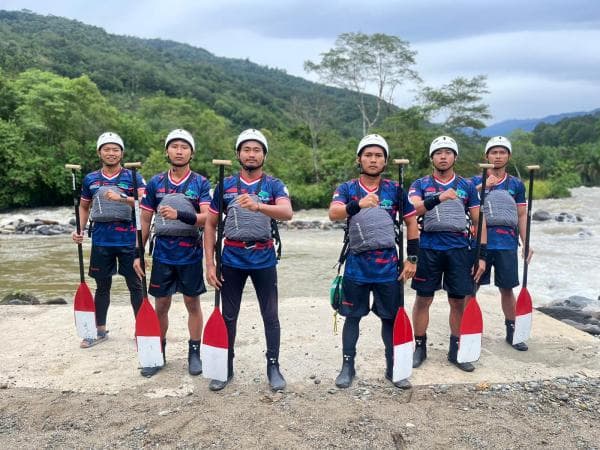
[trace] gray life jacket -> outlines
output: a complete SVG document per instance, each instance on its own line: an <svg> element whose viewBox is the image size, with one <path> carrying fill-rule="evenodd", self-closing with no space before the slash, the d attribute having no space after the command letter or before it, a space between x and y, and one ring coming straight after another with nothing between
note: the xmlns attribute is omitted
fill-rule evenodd
<svg viewBox="0 0 600 450"><path fill-rule="evenodd" d="M122 169L115 181L115 184L110 186L102 185L94 194L92 200L92 204L90 212L90 219L94 222L105 222L128 221L132 221L132 208L128 204L117 201L113 201L106 198L105 196L108 191L113 191L120 195L124 191L117 186L122 174L127 169Z"/></svg>
<svg viewBox="0 0 600 450"><path fill-rule="evenodd" d="M164 186L165 194L162 198L158 206L170 206L179 211L183 211L195 214L198 212L188 197L186 197L185 193L189 184L196 176L192 171L185 183L181 187L177 186L174 193L168 193L168 172L164 173ZM187 236L194 237L199 235L199 228L195 225L190 225L176 219L166 219L157 214L154 220L154 233L158 236L170 236L183 237Z"/></svg>
<svg viewBox="0 0 600 450"><path fill-rule="evenodd" d="M348 230L348 245L349 251L353 254L358 254L366 251L389 248L393 248L396 243L396 237L393 219L388 212L379 207L373 207L371 208L363 208L356 214L349 219ZM356 183L356 191L360 200L362 191L357 180ZM381 193L381 182L377 194L379 197Z"/></svg>
<svg viewBox="0 0 600 450"><path fill-rule="evenodd" d="M439 204L429 211L426 211L423 217L423 230L426 232L467 232L468 225L467 222L465 207L462 199L456 198L457 199L447 200ZM431 177L432 182L435 187L437 192L443 192L443 188ZM456 190L460 177L456 175L452 188Z"/></svg>
<svg viewBox="0 0 600 450"><path fill-rule="evenodd" d="M272 235L271 217L257 211L252 211L239 205L238 199L241 194L241 181L238 174L237 181L237 196L228 204L227 209L224 230L224 234L227 239L246 242L267 241L271 239ZM261 191L261 188L265 175L263 174L256 187L256 194L248 194L257 203L261 201L258 195Z"/></svg>
<svg viewBox="0 0 600 450"><path fill-rule="evenodd" d="M517 228L518 224L518 219L517 206L515 200L507 189L509 177L508 174L503 186L497 189L493 188L486 194L485 199L484 210L487 226L501 226Z"/></svg>

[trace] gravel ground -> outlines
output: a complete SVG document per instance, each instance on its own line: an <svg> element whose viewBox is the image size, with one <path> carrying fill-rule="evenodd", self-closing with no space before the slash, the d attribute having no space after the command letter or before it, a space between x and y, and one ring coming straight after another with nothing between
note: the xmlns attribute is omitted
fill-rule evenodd
<svg viewBox="0 0 600 450"><path fill-rule="evenodd" d="M428 385L401 392L384 382L367 382L359 380L348 390L339 390L311 374L312 383L289 387L286 392L271 393L259 379L242 390L227 389L217 394L201 389L182 397L151 398L142 388L113 395L103 395L41 389L15 388L2 384L0 392L0 448L202 448L206 447L225 448L440 448L524 448L599 449L598 424L600 417L600 379L579 376L524 383L461 385Z"/></svg>

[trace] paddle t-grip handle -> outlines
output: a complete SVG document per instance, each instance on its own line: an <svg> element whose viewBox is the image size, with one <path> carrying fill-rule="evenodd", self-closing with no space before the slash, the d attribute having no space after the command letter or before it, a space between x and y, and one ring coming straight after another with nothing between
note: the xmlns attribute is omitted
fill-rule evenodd
<svg viewBox="0 0 600 450"><path fill-rule="evenodd" d="M129 163L125 163L124 166L125 168L130 169L139 169L142 167L142 163L140 162L131 162ZM137 184L137 179L136 182Z"/></svg>
<svg viewBox="0 0 600 450"><path fill-rule="evenodd" d="M407 159L394 159L393 162L396 165L407 165L411 162Z"/></svg>
<svg viewBox="0 0 600 450"><path fill-rule="evenodd" d="M230 166L232 165L232 161L231 160L227 160L213 159L212 162L212 164L219 166Z"/></svg>

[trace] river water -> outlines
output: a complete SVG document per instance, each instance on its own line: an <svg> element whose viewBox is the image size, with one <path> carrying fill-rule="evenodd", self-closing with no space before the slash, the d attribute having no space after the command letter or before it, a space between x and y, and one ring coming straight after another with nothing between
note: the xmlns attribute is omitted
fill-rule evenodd
<svg viewBox="0 0 600 450"><path fill-rule="evenodd" d="M534 201L533 210L544 210L554 214L565 212L582 215L583 222L532 222L531 245L535 252L529 271L528 287L533 297L535 306L542 306L554 300L576 295L597 299L600 294L600 277L597 272L600 262L600 188L582 188L572 189L572 198ZM79 276L76 247L68 236L0 235L0 298L14 290L30 292L43 299L62 297L70 301L79 282ZM280 297L327 297L330 282L335 274L334 266L341 246L342 230L282 230L283 256L279 266L279 281ZM0 214L0 225L20 217L28 221L38 218L56 220L63 224L73 217L72 207L47 209L21 210ZM293 219L326 220L326 210L298 211ZM114 302L127 302L127 292L123 280L113 282ZM89 239L84 246L84 255L86 266L89 259ZM600 310L600 300L593 309ZM90 288L95 284L90 280Z"/></svg>

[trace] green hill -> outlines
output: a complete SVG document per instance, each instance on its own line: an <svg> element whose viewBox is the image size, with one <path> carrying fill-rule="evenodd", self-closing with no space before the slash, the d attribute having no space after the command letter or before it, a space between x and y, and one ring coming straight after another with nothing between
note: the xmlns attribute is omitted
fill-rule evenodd
<svg viewBox="0 0 600 450"><path fill-rule="evenodd" d="M324 118L326 125L347 135L357 135L360 131L360 116L351 93L311 82L287 74L283 71L258 65L246 60L217 57L203 49L171 41L112 35L100 28L60 17L40 15L28 12L0 11L0 65L6 73L14 74L33 68L51 72L65 77L74 78L86 74L104 94L131 98L163 92L166 96L192 98L230 120L236 128L253 127L279 128L294 125L291 107L293 98L320 98L330 102L333 107Z"/></svg>

